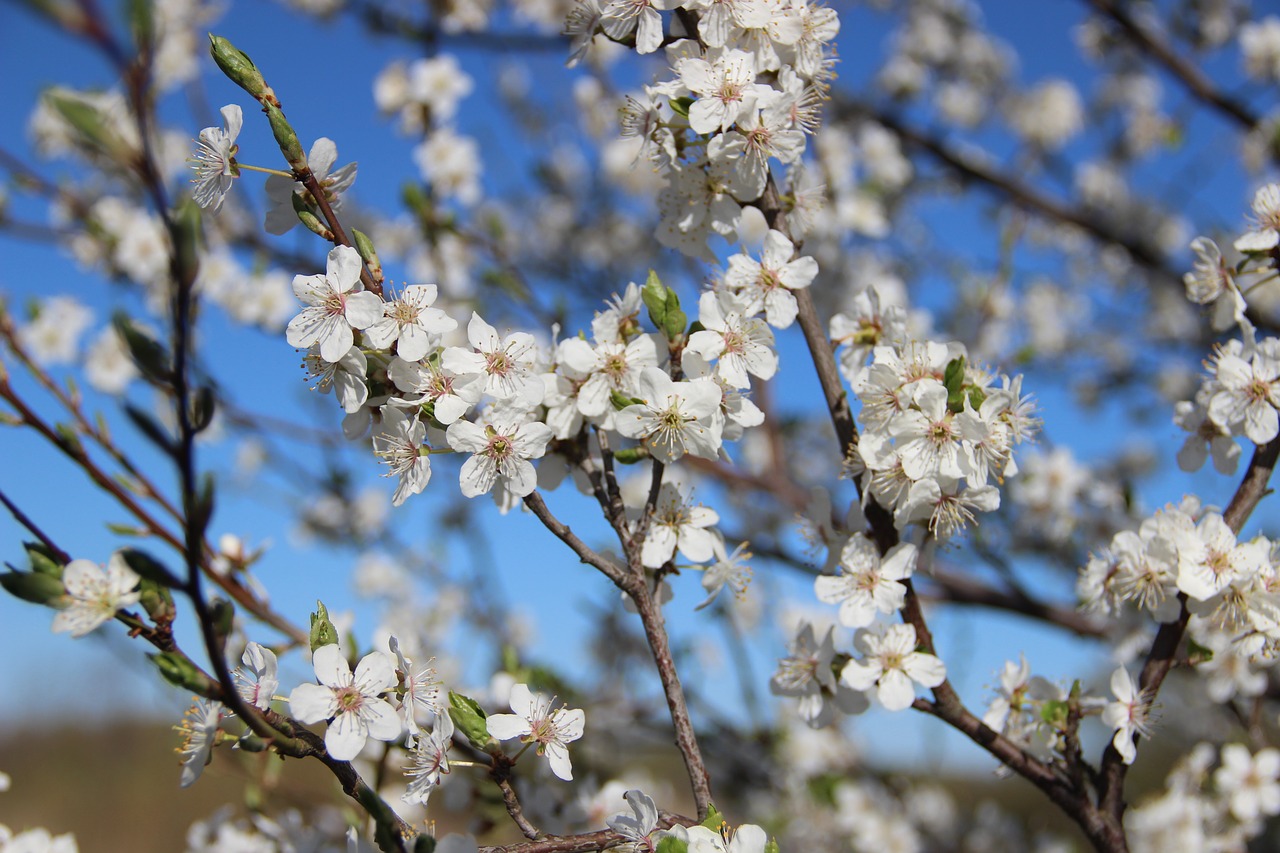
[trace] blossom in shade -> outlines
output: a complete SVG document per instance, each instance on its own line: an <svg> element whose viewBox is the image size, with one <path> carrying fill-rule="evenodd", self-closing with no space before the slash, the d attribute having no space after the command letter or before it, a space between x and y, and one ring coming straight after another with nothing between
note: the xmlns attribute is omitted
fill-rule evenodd
<svg viewBox="0 0 1280 853"><path fill-rule="evenodd" d="M243 118L240 106L231 103L221 109L223 128L209 127L201 131L194 156L188 159L195 173L193 196L198 206L217 214L239 171L234 157L237 149L235 141L242 127Z"/></svg>
<svg viewBox="0 0 1280 853"><path fill-rule="evenodd" d="M216 744L218 731L224 708L220 703L202 698L196 698L192 707L187 710L181 723L173 728L183 735L183 743L176 749L180 755L182 768L180 786L186 788L194 783L211 760L212 750Z"/></svg>
<svg viewBox="0 0 1280 853"><path fill-rule="evenodd" d="M1113 672L1110 683L1112 692L1117 700L1107 704L1102 713L1102 722L1115 730L1112 743L1125 764L1132 764L1136 757L1135 735L1149 736L1151 703L1145 691L1141 690L1126 669L1122 665Z"/></svg>
<svg viewBox="0 0 1280 853"><path fill-rule="evenodd" d="M238 683L237 687L240 694L248 703L264 711L269 708L273 695L279 686L277 657L274 652L256 642L248 642L242 657L243 668L237 668L234 674Z"/></svg>

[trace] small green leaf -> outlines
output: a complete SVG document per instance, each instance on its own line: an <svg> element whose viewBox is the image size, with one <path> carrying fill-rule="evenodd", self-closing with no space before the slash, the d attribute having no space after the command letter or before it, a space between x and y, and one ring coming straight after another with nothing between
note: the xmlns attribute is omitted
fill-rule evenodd
<svg viewBox="0 0 1280 853"><path fill-rule="evenodd" d="M646 448L640 447L619 449L613 452L614 459L617 463L627 465L634 464L644 460L650 458L650 454Z"/></svg>
<svg viewBox="0 0 1280 853"><path fill-rule="evenodd" d="M643 404L644 400L637 398L626 396L615 390L610 389L610 402L616 411L621 411L632 405Z"/></svg>
<svg viewBox="0 0 1280 853"><path fill-rule="evenodd" d="M707 817L701 823L702 826L716 832L720 831L721 827L725 822L723 816L713 804L709 804Z"/></svg>
<svg viewBox="0 0 1280 853"><path fill-rule="evenodd" d="M309 642L312 653L324 645L337 644L339 638L335 627L330 620L327 609L322 602L317 601L317 610L310 616L310 627Z"/></svg>
<svg viewBox="0 0 1280 853"><path fill-rule="evenodd" d="M457 729L467 736L472 745L478 749L487 750L493 739L487 729L487 715L481 706L472 698L450 690L448 712Z"/></svg>
<svg viewBox="0 0 1280 853"><path fill-rule="evenodd" d="M167 350L157 341L133 322L128 316L121 312L113 314L112 323L117 333L123 341L135 365L150 384L167 389L172 383L172 373Z"/></svg>
<svg viewBox="0 0 1280 853"><path fill-rule="evenodd" d="M666 290L656 272L651 269L648 274L647 280L641 291L642 300L649 311L649 315L656 328L663 328L666 317Z"/></svg>
<svg viewBox="0 0 1280 853"><path fill-rule="evenodd" d="M140 585L140 602L153 622L158 625L172 623L177 614L172 595L167 587L152 580L144 578Z"/></svg>
<svg viewBox="0 0 1280 853"><path fill-rule="evenodd" d="M193 287L199 273L202 211L194 199L188 197L180 205L171 220L170 235L175 251L174 255L176 272L180 286L189 290Z"/></svg>
<svg viewBox="0 0 1280 853"><path fill-rule="evenodd" d="M170 457L177 457L177 447L172 437L162 425L151 415L129 402L125 402L123 406L126 415L139 431L157 447Z"/></svg>
<svg viewBox="0 0 1280 853"><path fill-rule="evenodd" d="M688 117L690 108L694 102L694 99L687 97L681 97L683 98L671 99L669 101L671 108L676 114L686 118Z"/></svg>
<svg viewBox="0 0 1280 853"><path fill-rule="evenodd" d="M197 389L192 401L192 415L191 420L193 430L198 433L206 429L212 422L216 409L216 395L212 387L203 384Z"/></svg>
<svg viewBox="0 0 1280 853"><path fill-rule="evenodd" d="M656 848L656 853L688 853L688 843L671 836L666 836L660 840Z"/></svg>
<svg viewBox="0 0 1280 853"><path fill-rule="evenodd" d="M211 520L215 507L215 479L212 472L206 471L201 478L200 487L195 497L194 505L189 512L190 522L197 532L198 537L203 537Z"/></svg>
<svg viewBox="0 0 1280 853"><path fill-rule="evenodd" d="M775 839L770 838L764 849L764 853L780 853L780 848Z"/></svg>
<svg viewBox="0 0 1280 853"><path fill-rule="evenodd" d="M31 567L34 572L60 580L62 576L64 565L53 551L42 543L36 542L23 542Z"/></svg>

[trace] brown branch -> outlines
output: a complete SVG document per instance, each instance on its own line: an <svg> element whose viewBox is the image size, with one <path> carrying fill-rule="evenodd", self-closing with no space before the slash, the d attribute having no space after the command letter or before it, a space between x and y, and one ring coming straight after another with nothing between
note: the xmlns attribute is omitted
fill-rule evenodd
<svg viewBox="0 0 1280 853"><path fill-rule="evenodd" d="M1186 60L1172 47L1130 15L1127 9L1112 0L1086 0L1091 6L1110 19L1125 32L1130 42L1158 63L1199 100L1248 129L1254 129L1260 120L1246 105L1218 90L1211 79L1193 63Z"/></svg>
<svg viewBox="0 0 1280 853"><path fill-rule="evenodd" d="M571 529L552 514L539 493L535 491L524 498L524 503L544 525L576 554L582 562L594 567L611 580L619 589L630 592L636 588L637 579L611 560L595 551L583 542Z"/></svg>

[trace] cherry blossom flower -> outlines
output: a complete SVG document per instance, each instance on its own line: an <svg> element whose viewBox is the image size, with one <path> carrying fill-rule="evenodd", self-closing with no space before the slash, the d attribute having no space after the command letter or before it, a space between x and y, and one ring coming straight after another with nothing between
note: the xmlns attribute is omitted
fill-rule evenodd
<svg viewBox="0 0 1280 853"><path fill-rule="evenodd" d="M486 377L484 391L500 401L512 401L528 410L540 404L545 390L542 380L533 370L537 353L536 342L531 334L524 332L514 332L504 338L498 335L496 329L473 312L468 328L468 338L473 350L456 347L446 348L442 358L442 368L456 376L478 374Z"/></svg>
<svg viewBox="0 0 1280 853"><path fill-rule="evenodd" d="M307 307L288 324L286 337L289 344L297 348L307 348L318 343L320 355L328 362L337 362L351 349L354 341L353 329L366 329L383 317L383 300L375 293L354 289L359 282L362 262L358 252L350 246L336 246L328 254L325 275L295 276L293 286L295 294Z"/></svg>
<svg viewBox="0 0 1280 853"><path fill-rule="evenodd" d="M878 625L874 630L860 629L855 639L855 645L864 653L864 657L851 659L842 670L841 680L854 690L868 691L875 686L877 698L887 710L896 711L910 707L914 698L913 681L926 688L932 688L942 684L946 677L946 670L941 660L931 654L915 651L917 640L916 629L910 624Z"/></svg>
<svg viewBox="0 0 1280 853"><path fill-rule="evenodd" d="M749 388L750 374L767 381L777 370L778 358L773 348L774 336L767 324L759 319L746 317L731 295L725 294L724 300L713 291L707 291L699 299L699 321L705 328L690 335L685 350L696 352L708 361L716 361L716 373L734 388Z"/></svg>
<svg viewBox="0 0 1280 853"><path fill-rule="evenodd" d="M83 637L114 617L117 612L139 602L140 594L136 589L141 579L127 564L121 552L117 552L111 556L105 570L92 561L80 559L69 562L64 569L62 579L66 593L58 602L60 609L54 618L51 629L56 633L69 632L76 638Z"/></svg>
<svg viewBox="0 0 1280 853"><path fill-rule="evenodd" d="M41 365L46 366L73 361L76 355L79 337L92 321L93 311L72 297L66 296L55 296L41 301L38 311L32 322L21 327L18 332L19 342L34 361Z"/></svg>
<svg viewBox="0 0 1280 853"><path fill-rule="evenodd" d="M415 666L402 652L398 638L391 636L388 642L391 651L397 659L397 673L404 690L401 700L401 715L406 728L412 736L421 732L416 719L419 713L434 715L437 719L449 716L441 705L441 682L431 664L435 658L425 664Z"/></svg>
<svg viewBox="0 0 1280 853"><path fill-rule="evenodd" d="M667 373L657 367L647 367L640 373L636 396L645 402L631 405L619 412L616 421L618 431L625 437L644 440L654 457L665 464L670 464L686 453L710 459L716 458L721 442L720 430L714 422L713 415L719 411L722 395L719 385L708 380L674 382Z"/></svg>
<svg viewBox="0 0 1280 853"><path fill-rule="evenodd" d="M488 493L497 487L507 490L515 497L522 498L533 492L537 486L536 471L529 460L542 457L553 435L546 423L534 422L519 425L499 423L481 426L462 419L451 424L446 433L448 444L456 451L474 454L461 466L460 481L462 493L469 498Z"/></svg>
<svg viewBox="0 0 1280 853"><path fill-rule="evenodd" d="M186 788L193 784L211 760L212 750L216 743L220 722L225 709L221 703L202 698L196 698L192 707L187 710L181 723L173 728L183 735L183 742L177 751L181 754L182 769L179 787Z"/></svg>
<svg viewBox="0 0 1280 853"><path fill-rule="evenodd" d="M871 624L879 613L888 614L897 612L904 604L906 588L900 581L909 578L914 571L917 555L916 547L910 543L900 543L881 558L876 544L864 533L855 533L845 544L840 557L840 576L820 576L815 579L815 592L818 599L829 604L839 604L839 623L850 628L862 628Z"/></svg>
<svg viewBox="0 0 1280 853"><path fill-rule="evenodd" d="M437 287L433 284L407 286L398 298L383 303L384 316L364 330L369 342L376 349L389 350L394 342L398 357L409 362L415 362L426 356L439 336L455 329L458 322L439 309L431 307L437 297Z"/></svg>
<svg viewBox="0 0 1280 853"><path fill-rule="evenodd" d="M831 723L837 708L847 714L861 713L869 707L869 703L861 692L853 690L837 680L832 667L834 656L834 627L827 627L821 641L817 641L813 625L802 620L789 648L789 655L778 660L778 668L769 681L772 694L800 699L797 711L809 727L818 728Z"/></svg>
<svg viewBox="0 0 1280 853"><path fill-rule="evenodd" d="M634 789L625 792L624 797L631 809L632 814L617 814L607 819L606 824L620 835L632 842L636 851L652 849L649 838L658 828L658 811L654 800L642 791Z"/></svg>
<svg viewBox="0 0 1280 853"><path fill-rule="evenodd" d="M237 681L238 692L245 701L262 710L268 710L274 694L279 687L277 658L274 652L256 642L251 641L247 644L242 657L243 668L237 668L234 673Z"/></svg>
<svg viewBox="0 0 1280 853"><path fill-rule="evenodd" d="M745 563L754 556L747 549L749 542L740 542L732 552L728 552L722 538L717 536L713 544L713 553L715 561L705 569L702 579L702 585L707 594L707 598L695 607L695 611L705 609L716 599L723 588L728 586L737 598L743 597L752 578L752 569Z"/></svg>
<svg viewBox="0 0 1280 853"><path fill-rule="evenodd" d="M1238 352L1236 348L1218 347L1210 367L1216 380L1215 389L1208 401L1208 416L1224 428L1242 432L1257 445L1264 445L1280 434L1280 416L1276 413L1280 403L1280 356L1273 348L1265 349L1259 347L1250 352Z"/></svg>
<svg viewBox="0 0 1280 853"><path fill-rule="evenodd" d="M718 512L701 505L693 505L676 484L669 482L662 484L642 549L641 562L646 568L657 569L672 559L678 549L683 556L696 564L712 559L717 534L709 529L719 521Z"/></svg>
<svg viewBox="0 0 1280 853"><path fill-rule="evenodd" d="M447 427L466 414L480 399L484 392L486 377L482 374L467 374L456 376L443 370L434 360L424 364L408 362L398 357L393 359L388 370L388 376L401 391L423 395L422 402L429 402L432 406L432 414L436 421Z"/></svg>
<svg viewBox="0 0 1280 853"><path fill-rule="evenodd" d="M585 715L581 709L570 710L562 707L554 711L550 710L553 700L531 692L527 684L517 683L512 686L509 701L513 714L490 714L486 720L488 732L499 740L519 738L528 743L536 743L539 755L546 755L553 773L560 779L567 781L572 780L572 769L567 744L580 738L584 731Z"/></svg>
<svg viewBox="0 0 1280 853"><path fill-rule="evenodd" d="M426 428L415 414L411 414L392 404L382 407L382 421L374 432L373 441L374 453L387 463L390 469L385 476L398 476L399 480L393 498L393 506L401 506L410 494L420 494L428 483L431 475L430 457L423 452L426 448L425 439Z"/></svg>
<svg viewBox="0 0 1280 853"><path fill-rule="evenodd" d="M1255 227L1236 240L1234 245L1237 250L1243 252L1265 252L1280 245L1280 184L1269 184L1257 189L1252 204Z"/></svg>
<svg viewBox="0 0 1280 853"><path fill-rule="evenodd" d="M745 254L731 255L724 278L725 286L743 296L754 311L764 310L769 324L777 328L785 328L793 324L799 307L791 291L808 287L817 275L818 265L812 257L802 257L791 260L795 250L792 242L780 232L771 230L766 238L759 262Z"/></svg>
<svg viewBox="0 0 1280 853"><path fill-rule="evenodd" d="M599 22L608 38L623 42L634 32L637 54L653 53L661 46L663 35L662 18L659 11L672 8L676 0L612 0L603 10ZM586 49L582 46L574 50L574 57L580 56Z"/></svg>
<svg viewBox="0 0 1280 853"><path fill-rule="evenodd" d="M1104 724L1115 729L1112 743L1126 765L1132 764L1136 757L1136 747L1134 740L1136 735L1150 736L1150 698L1138 686L1126 669L1122 665L1113 672L1110 683L1111 689L1116 701L1107 704L1102 713L1102 720Z"/></svg>
<svg viewBox="0 0 1280 853"><path fill-rule="evenodd" d="M327 719L331 721L325 736L325 743L331 757L341 761L351 761L361 752L368 738L390 742L400 736L402 727L394 708L380 696L397 684L395 671L385 654L373 651L359 662L354 674L338 646L331 644L319 647L313 654L313 664L319 684L303 684L292 690L289 699L291 714L304 723L311 724Z"/></svg>
<svg viewBox="0 0 1280 853"><path fill-rule="evenodd" d="M313 383L310 388L323 394L332 391L345 412L352 414L360 412L368 398L368 386L366 378L367 360L359 348L353 346L336 361L326 360L320 353L318 346L313 346L304 358L303 365Z"/></svg>
<svg viewBox="0 0 1280 853"><path fill-rule="evenodd" d="M234 103L221 108L223 128L210 127L203 129L200 133L195 154L189 161L196 174L192 180L195 185L193 196L197 204L211 213L217 213L239 172L235 159L237 147L235 141L242 127L243 119L241 107Z"/></svg>
<svg viewBox="0 0 1280 853"><path fill-rule="evenodd" d="M1249 580L1260 571L1267 558L1267 543L1261 539L1239 544L1235 534L1219 513L1207 513L1193 529L1182 530L1174 543L1178 554L1177 587L1195 601L1206 601L1233 584Z"/></svg>
<svg viewBox="0 0 1280 853"><path fill-rule="evenodd" d="M1248 747L1237 743L1224 745L1221 751L1222 764L1214 773L1213 780L1218 792L1227 799L1232 815L1242 822L1250 822L1280 814L1280 750L1266 747L1251 755Z"/></svg>
<svg viewBox="0 0 1280 853"><path fill-rule="evenodd" d="M696 57L683 57L676 62L675 69L684 85L699 97L690 107L688 115L690 126L695 133L706 134L726 130L736 122L740 116L755 108L758 99L769 96L771 89L755 83L757 70L753 56L743 51L730 49L724 51L711 61Z"/></svg>
<svg viewBox="0 0 1280 853"><path fill-rule="evenodd" d="M410 766L404 773L411 780L401 798L405 801L426 806L431 792L441 784L442 776L450 772L448 751L452 744L452 737L455 730L454 724L448 713L439 713L429 735L416 741L410 756Z"/></svg>

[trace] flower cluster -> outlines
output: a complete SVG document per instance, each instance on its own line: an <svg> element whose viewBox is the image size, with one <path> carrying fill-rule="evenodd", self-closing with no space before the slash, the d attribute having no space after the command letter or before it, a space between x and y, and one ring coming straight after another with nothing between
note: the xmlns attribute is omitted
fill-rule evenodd
<svg viewBox="0 0 1280 853"><path fill-rule="evenodd" d="M1030 400L1021 393L1021 377L995 376L968 364L962 345L909 342L901 346L875 346L870 363L855 376L851 386L863 404L859 416L863 429L851 466L862 478L864 493L892 512L899 530L914 521L925 522L933 535L945 539L974 521L975 512L993 512L1000 505L1000 493L992 481L1000 482L1017 471L1012 448L1033 435L1038 425Z"/></svg>

